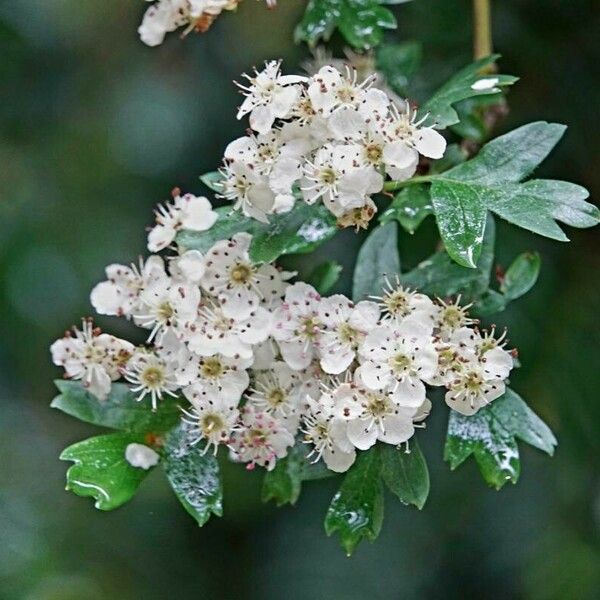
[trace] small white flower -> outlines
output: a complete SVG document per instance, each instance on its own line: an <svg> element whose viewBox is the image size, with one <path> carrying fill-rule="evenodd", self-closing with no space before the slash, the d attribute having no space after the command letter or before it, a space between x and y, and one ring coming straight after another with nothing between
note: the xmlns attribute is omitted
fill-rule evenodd
<svg viewBox="0 0 600 600"><path fill-rule="evenodd" d="M462 328L478 323L477 319L471 319L468 315L468 310L472 305L470 304L461 307L460 303L461 297L459 295L455 302L446 302L438 298L437 300L438 308L434 321L434 327L443 341L450 339L453 334Z"/></svg>
<svg viewBox="0 0 600 600"><path fill-rule="evenodd" d="M77 380L81 380L84 387L100 400L104 400L110 392L111 382L117 380L121 375L121 370L130 358L134 351L134 346L128 342L107 334L101 333L99 329L95 329L91 320L83 320L81 331L73 327L73 333L67 332L64 337L54 342L50 348L53 361L56 365L64 368L66 377Z"/></svg>
<svg viewBox="0 0 600 600"><path fill-rule="evenodd" d="M204 452L208 452L212 445L215 456L220 444L226 445L230 443L231 436L235 429L237 420L239 416L239 412L235 405L221 398L206 398L192 401L190 410L183 410L185 416L183 420L191 429L193 437L191 441L193 445L205 440Z"/></svg>
<svg viewBox="0 0 600 600"><path fill-rule="evenodd" d="M156 282L168 280L163 261L159 256L150 256L145 263L140 259L139 267L133 264L129 267L125 265L113 264L106 267L107 280L99 283L93 289L90 296L91 304L99 314L131 317L138 305L140 293L147 287Z"/></svg>
<svg viewBox="0 0 600 600"><path fill-rule="evenodd" d="M293 370L300 370L308 367L315 355L316 346L321 330L319 311L320 296L312 286L302 282L298 282L287 288L283 304L274 311L274 322L272 335L278 343L284 360Z"/></svg>
<svg viewBox="0 0 600 600"><path fill-rule="evenodd" d="M241 119L244 115L250 113L249 119L250 127L259 133L267 133L277 118L284 119L288 117L292 108L300 96L300 89L296 84L306 81L305 77L293 75L280 75L280 61L270 61L265 64L265 68L260 72L255 70L255 76L243 75L248 81L248 85L238 85L246 97L238 111L237 118Z"/></svg>
<svg viewBox="0 0 600 600"><path fill-rule="evenodd" d="M259 412L248 406L243 406L242 411L241 422L238 430L234 432L231 446L233 459L240 462L248 463L246 467L250 471L257 465L265 467L269 471L274 468L277 460L287 455L288 448L294 444L294 437L279 420L264 412Z"/></svg>
<svg viewBox="0 0 600 600"><path fill-rule="evenodd" d="M324 328L320 338L319 351L321 366L326 373L339 374L346 370L354 360L358 348L369 331L375 327L379 319L379 308L375 303L367 301L360 302L355 305L343 295L335 295L321 300L319 312Z"/></svg>
<svg viewBox="0 0 600 600"><path fill-rule="evenodd" d="M148 470L158 464L160 457L153 449L145 445L137 443L129 443L125 450L125 459L131 466Z"/></svg>
<svg viewBox="0 0 600 600"><path fill-rule="evenodd" d="M428 331L417 324L408 321L398 325L378 326L368 334L360 350L362 361L356 372L356 379L372 390L389 390L400 405L415 408L421 405L425 398L425 388L424 381L429 381L437 372L438 356Z"/></svg>
<svg viewBox="0 0 600 600"><path fill-rule="evenodd" d="M172 243L178 231L185 229L195 231L205 231L211 228L218 218L218 214L212 210L212 205L206 197L197 197L191 194L180 195L180 190L176 188L173 192L173 202L162 205L158 205L155 211L156 217L156 224L151 230L148 236L148 249L152 252L157 252L164 249Z"/></svg>
<svg viewBox="0 0 600 600"><path fill-rule="evenodd" d="M151 400L152 409L156 410L159 401L166 395L173 397L178 397L175 392L178 388L175 365L151 350L140 348L134 354L128 362L123 374L126 380L134 385L131 391L138 395L136 400L141 401L149 394Z"/></svg>
<svg viewBox="0 0 600 600"><path fill-rule="evenodd" d="M171 259L169 269L172 279L177 282L181 282L185 284L189 284L198 285L204 275L206 268L205 259L201 252L194 250L189 250L181 255Z"/></svg>

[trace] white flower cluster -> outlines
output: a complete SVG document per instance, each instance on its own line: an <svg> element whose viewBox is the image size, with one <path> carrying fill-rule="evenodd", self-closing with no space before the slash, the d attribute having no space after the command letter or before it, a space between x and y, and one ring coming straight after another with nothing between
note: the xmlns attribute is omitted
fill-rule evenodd
<svg viewBox="0 0 600 600"><path fill-rule="evenodd" d="M213 22L222 12L235 10L241 0L147 0L153 3L146 11L138 30L141 41L150 46L156 46L161 44L164 40L166 33L172 32L181 27L185 27L182 37L193 31L204 33L209 29ZM276 4L275 0L267 0L267 5L270 9Z"/></svg>
<svg viewBox="0 0 600 600"><path fill-rule="evenodd" d="M148 397L154 410L165 396L184 397L189 401L183 419L206 450L227 446L234 460L272 469L301 433L316 461L322 458L332 471L346 471L355 459L356 449L365 450L378 441L395 445L407 442L432 408L426 394L426 386L446 386L446 404L464 414L471 414L503 394L513 360L502 339L479 331L459 303L448 304L388 282L380 296L354 303L341 294L323 298L312 286L300 281L292 283L293 273L282 271L272 264L254 264L249 256L250 234L240 232L229 239L219 240L204 254L192 249L165 259L155 254L137 266L111 265L106 268L107 280L98 284L91 293L91 303L99 314L126 317L149 332L146 346L138 347L95 329L90 320L84 320L83 328L56 341L50 348L54 362L64 368L66 377L78 380L101 401L109 395L111 383L123 376L140 401ZM156 224L149 234L149 248L167 247L181 226L208 230L216 220L208 199L180 194L177 189L173 202L156 210ZM145 464L134 447L130 453Z"/></svg>
<svg viewBox="0 0 600 600"><path fill-rule="evenodd" d="M442 135L430 127L421 126L426 116L418 118L407 106L398 107L386 92L373 86L376 77L372 76L358 83L356 71L348 67L345 74L328 64L311 77L280 74L280 62L272 61L251 76L245 75L247 83L239 86L245 98L238 112L238 119L248 114L251 133L230 143L224 153L222 196L233 202L248 216L266 222L269 214L285 212L292 208L297 191L309 205L321 200L336 217L341 218L358 209L376 210L370 196L383 190L385 175L397 180L409 179L416 172L420 155L433 159L442 158L447 144Z"/></svg>

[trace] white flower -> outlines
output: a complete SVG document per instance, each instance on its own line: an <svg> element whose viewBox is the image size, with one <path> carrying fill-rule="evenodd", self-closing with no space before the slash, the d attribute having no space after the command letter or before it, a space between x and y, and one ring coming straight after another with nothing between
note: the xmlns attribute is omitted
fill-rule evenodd
<svg viewBox="0 0 600 600"><path fill-rule="evenodd" d="M184 384L183 393L188 400L195 404L202 400L221 399L236 405L239 401L250 380L246 370L252 363L252 358L233 358L217 354L201 357L191 354L185 367L179 374L179 382Z"/></svg>
<svg viewBox="0 0 600 600"><path fill-rule="evenodd" d="M145 445L137 443L129 443L125 450L125 459L131 466L148 470L157 465L160 459L159 455L151 448Z"/></svg>
<svg viewBox="0 0 600 600"><path fill-rule="evenodd" d="M459 297L452 303L437 299L438 309L434 319L434 328L439 334L442 340L449 340L453 334L462 328L477 323L477 320L471 319L468 315L468 310L471 306L471 304L463 306L460 305L461 296L457 296Z"/></svg>
<svg viewBox="0 0 600 600"><path fill-rule="evenodd" d="M325 394L317 401L310 400L308 410L304 417L304 424L302 430L305 436L305 443L312 444L313 448L307 457L315 456L314 463L322 458L329 469L335 472L346 472L354 462L356 457L355 450L347 435L347 423L344 419L334 416L331 411L332 405L331 396Z"/></svg>
<svg viewBox="0 0 600 600"><path fill-rule="evenodd" d="M280 74L280 61L270 61L265 64L265 68L259 72L255 70L254 76L243 75L248 81L249 85L238 85L246 97L238 111L237 118L241 119L245 114L250 113L249 119L250 127L259 133L267 133L277 118L284 119L288 117L292 108L300 96L300 88L296 84L306 81L305 77L290 75L284 76Z"/></svg>
<svg viewBox="0 0 600 600"><path fill-rule="evenodd" d="M189 250L179 256L172 258L169 267L170 275L174 281L189 284L198 285L204 275L206 266L204 257L201 252L194 250Z"/></svg>
<svg viewBox="0 0 600 600"><path fill-rule="evenodd" d="M64 368L66 377L77 380L81 380L84 387L100 400L105 400L110 391L112 381L118 380L121 375L121 370L130 358L134 351L134 346L128 342L107 334L101 333L99 329L95 329L91 320L83 320L81 331L73 327L73 334L67 332L64 337L54 342L50 349L54 364Z"/></svg>
<svg viewBox="0 0 600 600"><path fill-rule="evenodd" d="M311 362L315 354L315 344L318 340L321 328L319 313L320 296L312 286L302 282L298 282L287 288L283 304L274 311L274 322L272 335L278 343L284 360L293 370L300 370L306 368Z"/></svg>
<svg viewBox="0 0 600 600"><path fill-rule="evenodd" d="M400 405L415 408L421 405L425 398L425 386L423 381L428 381L436 374L438 357L429 332L415 323L405 322L399 325L378 326L368 334L360 350L362 362L356 373L357 380L361 381L367 387L374 390L389 390Z"/></svg>
<svg viewBox="0 0 600 600"><path fill-rule="evenodd" d="M156 224L151 230L148 236L148 249L152 252L157 252L169 246L175 238L178 231L185 229L196 231L205 231L211 228L218 218L218 214L212 210L212 205L206 197L197 197L191 194L180 195L180 190L176 187L172 193L174 198L172 203L166 203L162 205L158 205L155 211L156 219Z"/></svg>
<svg viewBox="0 0 600 600"><path fill-rule="evenodd" d="M287 455L287 449L294 444L294 437L279 420L264 412L259 412L248 406L243 406L242 411L241 422L238 430L234 432L231 447L234 460L247 463L246 469L250 470L254 469L256 465L263 466L270 471L275 467L276 460Z"/></svg>
<svg viewBox="0 0 600 600"><path fill-rule="evenodd" d="M147 341L159 338L168 331L172 330L181 333L183 326L187 323L196 319L201 297L200 290L197 286L181 284L168 279L154 282L140 294L138 311L134 316L135 323L139 326L151 330Z"/></svg>
<svg viewBox="0 0 600 600"><path fill-rule="evenodd" d="M351 364L354 359L359 346L369 331L375 327L379 319L379 308L375 303L367 301L360 302L355 305L343 295L336 295L322 299L319 308L319 315L325 329L321 335L319 345L319 353L321 366L326 373L339 374L346 370Z"/></svg>
<svg viewBox="0 0 600 600"><path fill-rule="evenodd" d="M134 354L128 362L123 374L126 380L134 385L131 391L138 395L136 400L141 401L150 394L152 409L155 410L165 394L172 397L177 397L175 390L179 387L177 383L175 365L151 350L140 348Z"/></svg>
<svg viewBox="0 0 600 600"><path fill-rule="evenodd" d="M290 285L289 280L297 275L297 272L284 271L275 267L271 264L262 264L257 271L258 279L257 286L261 301L261 306L268 309L274 309L282 303L286 290Z"/></svg>
<svg viewBox="0 0 600 600"><path fill-rule="evenodd" d="M331 395L335 411L348 422L346 432L349 440L357 449L366 450L375 444L378 440L385 443L397 445L406 441L414 434L413 418L416 413L417 409L400 405L396 397L388 392L374 390L348 383L343 383Z"/></svg>
<svg viewBox="0 0 600 600"><path fill-rule="evenodd" d="M239 412L235 404L230 403L222 398L206 398L192 401L190 410L183 410L184 415L183 421L189 426L194 437L191 442L194 445L204 440L206 444L204 449L206 453L213 446L213 452L216 456L220 444L229 444L239 416Z"/></svg>
<svg viewBox="0 0 600 600"><path fill-rule="evenodd" d="M220 306L207 302L200 307L197 320L186 325L184 336L190 350L202 356L211 356L218 353L228 357L235 357L250 358L253 354L252 346L264 342L270 336L272 319L271 314L263 308L259 307L245 319L234 318L226 316Z"/></svg>
<svg viewBox="0 0 600 600"><path fill-rule="evenodd" d="M90 296L91 304L99 314L130 317L138 305L140 293L154 282L168 280L163 261L159 256L150 256L145 263L140 258L139 267L133 264L129 267L125 265L113 264L106 267L107 281L100 282L93 289Z"/></svg>
<svg viewBox="0 0 600 600"><path fill-rule="evenodd" d="M204 290L213 296L217 297L226 316L245 319L260 305L261 295L259 287L262 277L259 268L250 261L249 250L252 236L246 233L237 233L232 239L218 241L206 253L206 269L201 283Z"/></svg>

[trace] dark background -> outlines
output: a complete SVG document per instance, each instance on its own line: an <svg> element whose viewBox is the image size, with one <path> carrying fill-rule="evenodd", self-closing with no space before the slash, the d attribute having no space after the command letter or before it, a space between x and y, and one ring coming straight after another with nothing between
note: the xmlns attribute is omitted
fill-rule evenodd
<svg viewBox="0 0 600 600"><path fill-rule="evenodd" d="M279 509L259 503L260 479L236 467L225 471L225 515L199 530L171 495L159 471L150 476L133 502L110 514L94 510L90 501L64 492L65 465L56 458L63 447L98 431L48 408L58 371L49 362L48 344L89 310L88 293L109 262L128 262L144 251L144 227L151 222L151 208L177 184L187 191L204 192L197 175L217 167L226 143L244 130L233 114L239 100L231 80L265 59L283 56L290 72L308 52L289 42L305 2L282 0L276 11L267 11L262 3L246 0L236 14L225 14L208 34L180 41L172 34L160 48L148 49L137 40L136 29L146 4L140 1L19 0L0 4L0 598L26 600L202 598L297 599L483 598L590 599L600 597L600 492L599 311L600 257L597 231L570 230L571 244L554 243L502 223L498 228L498 260L505 265L519 252L535 248L542 254L543 266L538 286L497 320L509 325L524 366L513 376L514 387L552 426L561 444L554 459L523 447L521 482L498 493L485 487L472 460L453 474L441 460L446 414L439 404L421 440L431 468L432 492L423 512L404 507L389 496L383 532L375 544L364 543L350 560L322 530L322 520L336 481L307 484L297 507ZM494 14L495 48L503 54L502 71L523 78L509 94L510 114L498 132L539 118L569 124L567 135L538 174L573 181L600 190L599 51L600 10L596 1L496 0ZM423 41L426 69L435 84L471 58L470 4L466 1L416 0L395 10L401 26L390 39ZM404 233L401 243L404 264L410 266L433 250L435 228L430 221L411 239ZM353 263L347 249L357 238L338 235L320 254L338 257L346 266L345 286ZM126 324L103 320L116 333L127 334ZM309 270L312 258L299 264Z"/></svg>

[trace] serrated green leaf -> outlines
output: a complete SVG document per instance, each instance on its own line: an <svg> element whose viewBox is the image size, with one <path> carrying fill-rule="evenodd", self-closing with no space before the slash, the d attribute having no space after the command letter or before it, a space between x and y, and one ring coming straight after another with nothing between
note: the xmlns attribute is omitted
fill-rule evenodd
<svg viewBox="0 0 600 600"><path fill-rule="evenodd" d="M488 215L482 247L476 269L463 267L454 262L445 251L438 252L419 264L412 270L401 275L401 282L404 286L421 291L431 296L443 297L461 295L463 303L476 301L488 288L491 276L491 271L494 255L495 233L495 225L492 217Z"/></svg>
<svg viewBox="0 0 600 600"><path fill-rule="evenodd" d="M394 29L397 25L393 14L376 0L310 0L303 17L295 31L295 41L305 41L312 47L321 39L327 41L336 27L348 43L355 48L364 50L369 49L377 45L382 41L385 29Z"/></svg>
<svg viewBox="0 0 600 600"><path fill-rule="evenodd" d="M381 478L381 459L379 450L375 447L359 454L354 464L347 473L339 490L331 501L325 520L325 530L328 536L336 532L340 535L341 545L350 556L358 544L364 537L373 542L378 536L383 522L384 501L383 486Z"/></svg>
<svg viewBox="0 0 600 600"><path fill-rule="evenodd" d="M223 179L223 175L218 171L213 171L204 174L200 176L200 180L210 189L218 193L223 191L221 183Z"/></svg>
<svg viewBox="0 0 600 600"><path fill-rule="evenodd" d="M389 207L381 216L380 221L384 224L396 219L400 224L408 233L413 234L427 216L433 214L433 210L429 190L426 185L413 185L404 189L397 193Z"/></svg>
<svg viewBox="0 0 600 600"><path fill-rule="evenodd" d="M500 55L493 55L481 59L465 67L457 73L445 84L426 102L419 108L419 114L427 117L424 125L433 125L440 130L459 122L459 117L453 105L465 99L477 96L492 94L497 94L500 88L514 84L519 79L513 76L484 73L485 69L497 61ZM483 89L473 89L473 85L478 81L492 78L498 80L493 86Z"/></svg>
<svg viewBox="0 0 600 600"><path fill-rule="evenodd" d="M137 401L129 386L125 384L117 383L112 384L110 393L106 399L101 401L86 391L79 381L56 380L55 383L61 394L53 399L51 406L60 410L83 421L100 426L129 431L161 433L170 429L179 421L180 415L179 405L176 400L166 399L158 404L157 411L152 411L150 406L146 403Z"/></svg>
<svg viewBox="0 0 600 600"><path fill-rule="evenodd" d="M519 452L516 437L552 456L557 442L550 429L525 403L514 391L507 389L505 394L472 416L467 417L454 411L450 412L446 442L444 452L444 459L450 463L450 468L454 469L464 462L469 456L473 455L486 482L499 489L508 481L516 483L520 473Z"/></svg>
<svg viewBox="0 0 600 600"><path fill-rule="evenodd" d="M372 230L359 251L353 276L353 298L356 302L364 299L371 295L379 295L385 283L386 276L393 280L394 276L400 273L400 260L398 251L397 232L397 225L393 221Z"/></svg>
<svg viewBox="0 0 600 600"><path fill-rule="evenodd" d="M63 450L60 456L60 460L71 461L75 463L67 471L67 489L80 496L90 496L96 499L95 508L102 510L111 510L120 506L132 498L140 484L149 471L131 466L125 458L125 450L130 443L143 443L143 436L131 433L115 433L95 437L76 443Z"/></svg>
<svg viewBox="0 0 600 600"><path fill-rule="evenodd" d="M514 300L526 294L536 283L539 273L541 265L541 259L538 253L532 253L528 252L518 256L509 267L504 276L499 290L505 295L508 300Z"/></svg>
<svg viewBox="0 0 600 600"><path fill-rule="evenodd" d="M313 286L319 293L323 295L330 291L338 280L343 268L340 264L335 261L327 261L317 266L309 276L306 282Z"/></svg>
<svg viewBox="0 0 600 600"><path fill-rule="evenodd" d="M421 62L422 54L422 47L420 43L412 41L408 41L400 44L387 44L380 46L377 52L376 59L377 70L383 74L388 85L395 91L400 94L406 95L407 87L412 77L417 70Z"/></svg>
<svg viewBox="0 0 600 600"><path fill-rule="evenodd" d="M164 448L163 465L169 482L176 495L188 513L202 526L207 522L212 514L222 517L222 487L217 460L211 452L204 452L202 448L192 444L193 435L185 424L182 423L168 434Z"/></svg>
<svg viewBox="0 0 600 600"><path fill-rule="evenodd" d="M229 207L222 207L215 209L219 216L215 224L207 231L199 232L184 230L178 234L176 240L181 249L190 250L195 249L205 253L216 241L231 238L234 234L244 231L254 236L250 248L250 257L257 262L271 262L281 255L295 253L305 253L313 251L316 247L332 237L337 231L336 218L321 204L310 205L299 201L290 212L269 217L270 222L266 224L247 217Z"/></svg>
<svg viewBox="0 0 600 600"><path fill-rule="evenodd" d="M414 504L417 508L422 509L428 497L430 486L429 474L426 461L415 437L410 442L410 453L391 445L381 444L379 448L382 463L381 472L383 480L387 486L399 499L403 504Z"/></svg>

